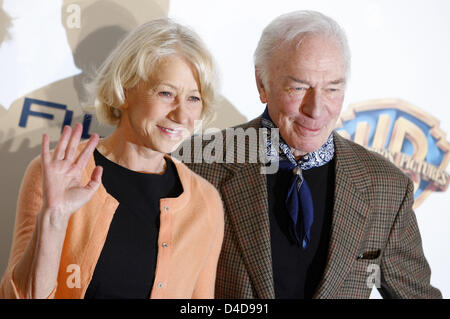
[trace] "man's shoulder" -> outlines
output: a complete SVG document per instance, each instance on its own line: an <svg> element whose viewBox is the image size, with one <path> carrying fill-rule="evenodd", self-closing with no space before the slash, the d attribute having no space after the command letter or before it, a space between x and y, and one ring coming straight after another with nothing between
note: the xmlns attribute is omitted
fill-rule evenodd
<svg viewBox="0 0 450 319"><path fill-rule="evenodd" d="M188 165L180 160L174 157L169 155L170 160L174 163L176 167L179 175L181 173L187 179L189 179L194 192L198 190L207 193L210 191L215 190L214 186L208 181L200 175L194 171L190 169Z"/></svg>
<svg viewBox="0 0 450 319"><path fill-rule="evenodd" d="M378 177L387 176L391 179L399 179L406 183L409 179L406 174L402 171L392 162L383 156L363 146L345 138L335 133L335 145L337 149L337 155L340 160L359 162L366 170L369 175Z"/></svg>

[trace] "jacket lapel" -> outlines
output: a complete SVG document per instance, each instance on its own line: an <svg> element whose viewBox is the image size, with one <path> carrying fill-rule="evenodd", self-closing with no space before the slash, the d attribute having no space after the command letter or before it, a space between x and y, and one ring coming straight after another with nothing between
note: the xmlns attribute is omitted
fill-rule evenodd
<svg viewBox="0 0 450 319"><path fill-rule="evenodd" d="M335 173L335 185L334 204L327 265L325 269L323 278L316 291L315 298L332 298L344 280L353 263L356 259L364 231L366 219L370 211L370 202L366 189L369 185L369 175L363 163L361 162L352 149L351 144L335 133L334 135L336 164Z"/></svg>
<svg viewBox="0 0 450 319"><path fill-rule="evenodd" d="M274 298L273 276L269 221L267 196L266 175L261 174L261 163L239 163L235 158L234 163L224 164L226 168L230 171L231 176L221 187L221 194L224 200L226 212L237 238L239 247L257 298ZM246 154L246 159L249 154L258 154L258 143L250 143L246 142L235 146L235 152L234 157L238 154ZM260 117L246 124L243 129L253 128L257 130L258 142L259 138Z"/></svg>

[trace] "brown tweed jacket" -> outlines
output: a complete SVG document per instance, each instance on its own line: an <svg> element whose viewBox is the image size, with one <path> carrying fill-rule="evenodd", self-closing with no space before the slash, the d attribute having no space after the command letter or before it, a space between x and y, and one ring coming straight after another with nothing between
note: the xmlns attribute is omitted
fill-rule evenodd
<svg viewBox="0 0 450 319"><path fill-rule="evenodd" d="M420 234L413 209L413 185L409 178L393 165L381 157L352 142L340 137L336 132L334 137L336 161L334 206L327 264L322 279L315 292L315 298L369 298L372 289L367 283L378 267L380 275L379 291L384 298L442 298L440 291L430 285L430 269L423 253ZM269 224L266 176L260 173L261 163L241 163L186 163L191 169L211 182L220 192L225 208L225 234L217 272L215 294L217 298L274 298L271 246ZM223 158L227 157L225 146L229 149L233 143L235 157L238 150L244 148L246 155L257 152L257 145L249 145L248 141L226 139L226 133L222 131L223 141L217 141L223 144ZM194 137L188 144L202 145L202 152L194 151L191 160L201 155L206 146L215 140L201 142L200 137ZM237 127L244 129L251 128L260 129L261 117Z"/></svg>

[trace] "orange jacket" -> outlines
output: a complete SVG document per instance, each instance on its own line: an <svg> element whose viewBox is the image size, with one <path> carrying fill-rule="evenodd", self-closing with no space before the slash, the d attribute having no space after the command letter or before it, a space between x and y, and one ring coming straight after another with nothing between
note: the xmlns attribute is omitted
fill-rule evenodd
<svg viewBox="0 0 450 319"><path fill-rule="evenodd" d="M175 164L184 191L178 198L165 198L160 200L160 226L158 242L158 252L154 283L150 298L213 298L217 263L222 243L224 222L222 202L216 189L207 181L187 168L183 163L168 156ZM92 276L107 235L110 223L119 203L101 185L91 200L72 216L69 221L60 261L57 284L49 298L83 298ZM13 279L24 275L13 271L24 252L34 231L37 215L41 209L43 200L42 191L41 163L39 157L31 162L25 174L19 195L13 240L8 265L0 285L0 298L31 298L31 292L25 287L20 287ZM82 175L82 183L87 184L96 165L92 156Z"/></svg>

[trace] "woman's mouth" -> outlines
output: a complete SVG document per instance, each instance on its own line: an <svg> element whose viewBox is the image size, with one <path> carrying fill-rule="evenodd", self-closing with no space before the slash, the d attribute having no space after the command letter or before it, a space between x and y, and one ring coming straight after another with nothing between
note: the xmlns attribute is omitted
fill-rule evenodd
<svg viewBox="0 0 450 319"><path fill-rule="evenodd" d="M163 134L164 134L170 137L177 137L181 135L183 130L181 129L175 129L161 126L157 125L157 126Z"/></svg>

